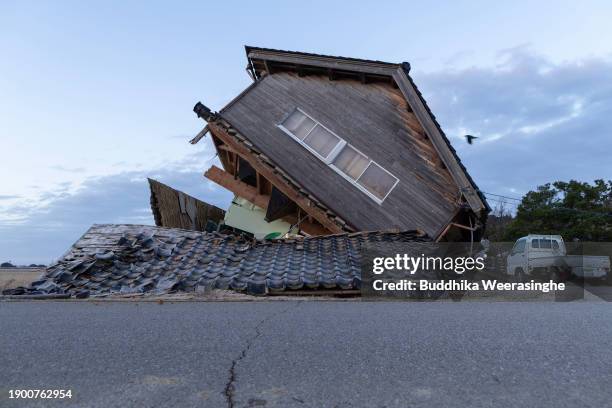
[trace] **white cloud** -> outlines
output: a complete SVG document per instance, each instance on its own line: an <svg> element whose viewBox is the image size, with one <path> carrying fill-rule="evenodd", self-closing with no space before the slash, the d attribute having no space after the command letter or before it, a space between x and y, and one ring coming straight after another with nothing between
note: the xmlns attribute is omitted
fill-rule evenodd
<svg viewBox="0 0 612 408"><path fill-rule="evenodd" d="M523 46L503 51L500 55L500 64L493 68L479 68L471 67L459 70L429 73L414 73L415 80L466 166L481 189L485 191L516 196L547 182L574 179L589 181L599 178L609 178L612 173L612 164L608 158L612 145L612 125L608 118L612 116L612 61L608 58L594 58L576 61L554 63ZM472 145L466 145L463 134L471 134L481 137ZM452 102L455 95L461 103Z"/></svg>
<svg viewBox="0 0 612 408"><path fill-rule="evenodd" d="M149 206L149 189L146 177L152 177L205 201L223 208L229 205L232 195L204 178L202 173L211 163L205 164L208 154L201 157L203 152L199 151L180 160L167 163L164 167L152 170L137 170L98 177L91 177L82 182L77 189L72 190L72 183L65 183L53 190L42 193L34 200L21 200L0 209L0 259L11 260L20 264L39 263L47 263L64 253L66 249L94 223L119 223L150 224L154 223Z"/></svg>

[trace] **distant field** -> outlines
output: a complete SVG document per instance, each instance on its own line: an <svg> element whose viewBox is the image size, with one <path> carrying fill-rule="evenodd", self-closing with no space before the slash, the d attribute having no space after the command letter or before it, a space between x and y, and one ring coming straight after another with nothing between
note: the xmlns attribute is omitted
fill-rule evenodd
<svg viewBox="0 0 612 408"><path fill-rule="evenodd" d="M44 272L44 268L0 268L0 291L10 288L14 288L20 286L28 286L32 282L38 279L40 275Z"/></svg>

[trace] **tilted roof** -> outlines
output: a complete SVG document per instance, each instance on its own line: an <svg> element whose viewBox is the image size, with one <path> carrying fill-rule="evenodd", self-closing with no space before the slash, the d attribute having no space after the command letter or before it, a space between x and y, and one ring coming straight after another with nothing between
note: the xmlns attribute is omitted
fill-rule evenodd
<svg viewBox="0 0 612 408"><path fill-rule="evenodd" d="M208 123L207 129L246 159L254 160L269 175L261 174L274 184L281 182L296 197L308 197L299 206L330 231L351 231L395 228L404 229L421 228L434 238L444 234L455 217L465 209L471 210L477 217L476 228L482 227L490 208L457 155L409 74L410 65L269 49L246 46L250 73L255 81L216 114L199 102L193 110ZM304 149L297 149L276 126L295 106L306 107L327 127L338 128L337 133L384 168L393 169L392 173L401 181L381 205L377 205L342 179L326 164L312 159ZM354 81L321 82L322 75L334 79L350 78ZM192 142L200 138L201 133Z"/></svg>
<svg viewBox="0 0 612 408"><path fill-rule="evenodd" d="M433 143L441 158L473 211L483 217L491 210L484 195L479 189L458 156L427 103L409 73L411 68L409 62L393 63L380 61L274 49L249 46L244 46L249 63L248 67L254 79L260 79L262 70L269 71L275 64L284 69L290 68L299 72L306 69L317 69L327 71L330 75L334 72L342 74L354 74L365 82L370 76L373 81L385 77L392 79L398 87Z"/></svg>

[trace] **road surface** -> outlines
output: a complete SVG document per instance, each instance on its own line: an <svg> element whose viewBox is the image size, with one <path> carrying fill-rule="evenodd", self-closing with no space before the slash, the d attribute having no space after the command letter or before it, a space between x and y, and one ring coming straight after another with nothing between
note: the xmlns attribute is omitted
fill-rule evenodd
<svg viewBox="0 0 612 408"><path fill-rule="evenodd" d="M77 407L436 407L610 406L612 399L612 305L606 302L540 303L492 303L472 302L446 303L278 301L272 302L200 302L188 303L0 302L0 407L52 406ZM9 389L43 389L71 389L72 400L8 400Z"/></svg>

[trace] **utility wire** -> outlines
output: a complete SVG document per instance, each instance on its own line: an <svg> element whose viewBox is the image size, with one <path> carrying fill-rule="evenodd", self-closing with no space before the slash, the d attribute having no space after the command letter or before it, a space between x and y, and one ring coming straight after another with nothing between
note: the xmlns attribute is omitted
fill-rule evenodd
<svg viewBox="0 0 612 408"><path fill-rule="evenodd" d="M487 197L487 201L488 200L507 205L518 207L519 203L513 202L508 202L502 199L514 200L519 202L523 200L517 198L481 191L480 192L490 196L498 197L500 198L495 198ZM604 217L612 217L612 212L600 212L584 210L579 209L575 208L569 208L561 207L556 209L559 211L566 212L571 212L589 215Z"/></svg>
<svg viewBox="0 0 612 408"><path fill-rule="evenodd" d="M510 205L517 206L519 205L519 203L509 202L503 200L492 198L487 198L488 201L492 201L501 203Z"/></svg>
<svg viewBox="0 0 612 408"><path fill-rule="evenodd" d="M612 217L612 212L600 212L584 210L573 208L560 207L555 209L558 211L565 212L571 212L584 214L597 216L602 217ZM510 203L505 201L492 198L487 199L493 201L500 203L510 205L517 206L520 204L510 202Z"/></svg>
<svg viewBox="0 0 612 408"><path fill-rule="evenodd" d="M219 155L218 151L216 154L209 158L205 160L206 165L207 164L216 158Z"/></svg>
<svg viewBox="0 0 612 408"><path fill-rule="evenodd" d="M508 199L518 201L522 201L522 199L513 197L510 197L502 195L491 193L486 192L479 190L482 194L498 197Z"/></svg>

